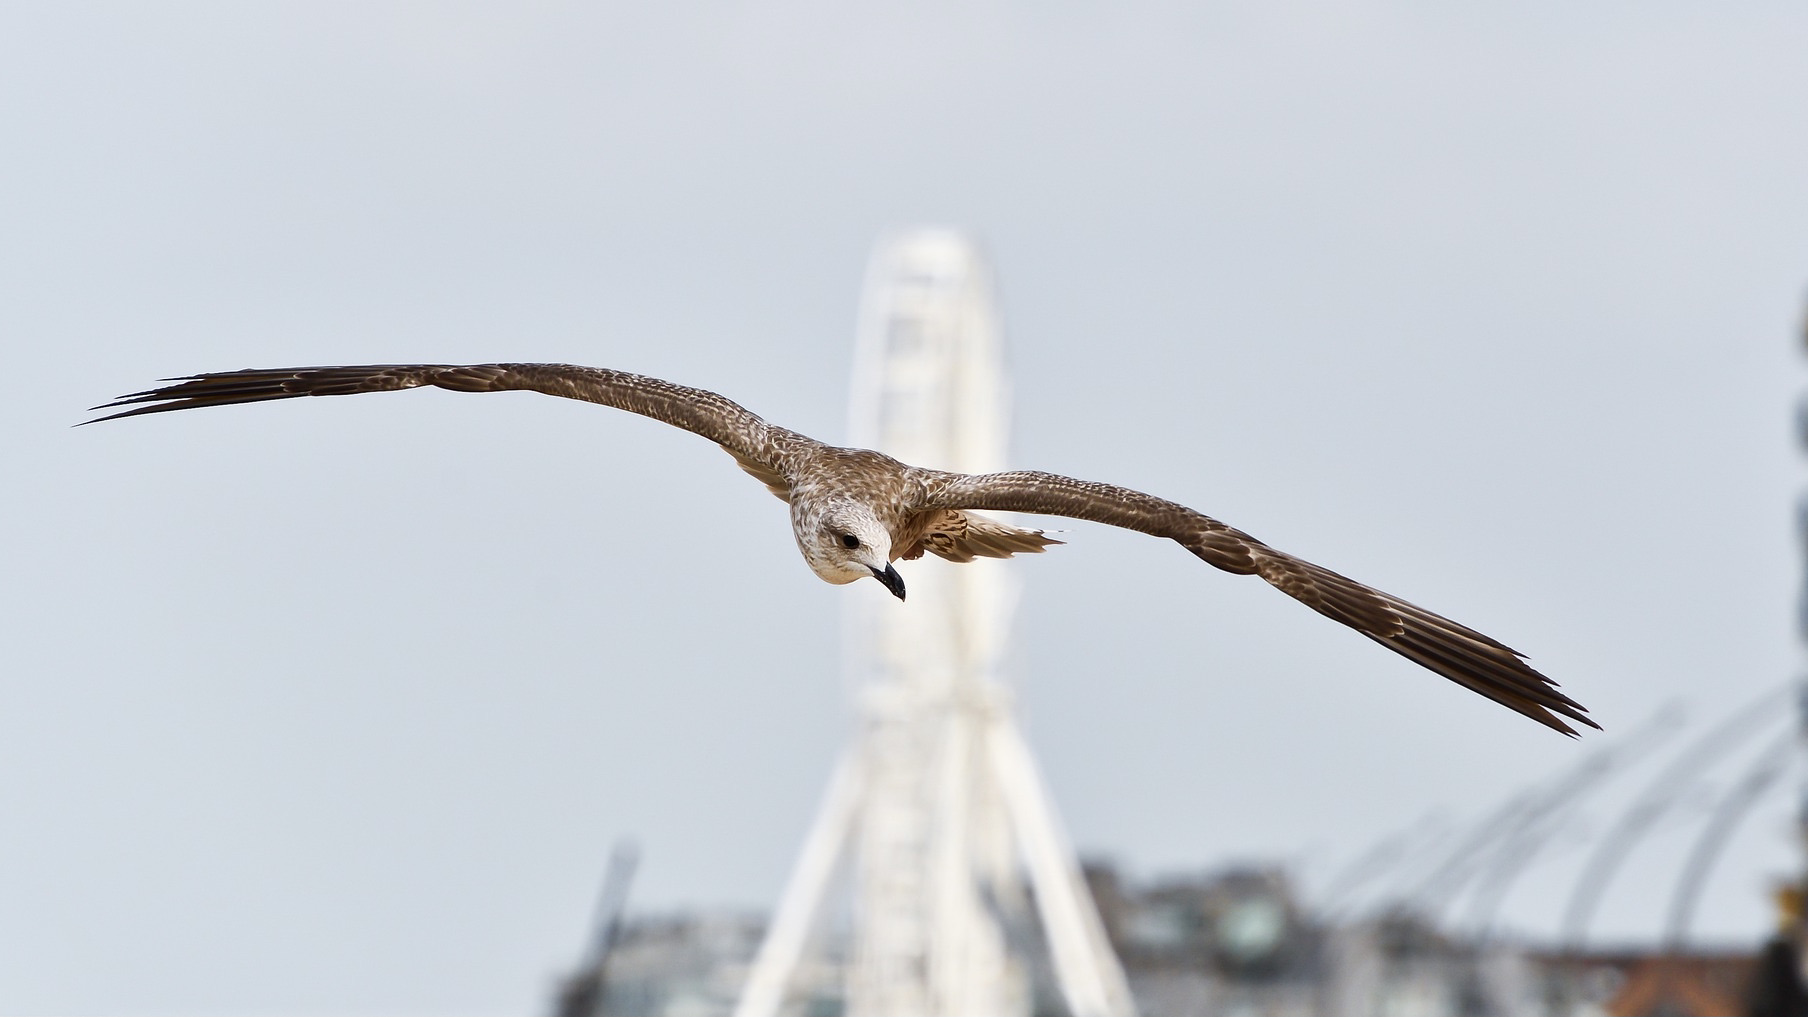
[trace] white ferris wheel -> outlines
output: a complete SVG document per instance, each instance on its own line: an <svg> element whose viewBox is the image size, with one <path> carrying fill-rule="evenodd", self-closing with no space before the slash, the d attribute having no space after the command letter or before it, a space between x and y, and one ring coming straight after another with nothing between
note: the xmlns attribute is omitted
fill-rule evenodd
<svg viewBox="0 0 1808 1017"><path fill-rule="evenodd" d="M1035 912L1060 989L1074 1017L1131 1017L1131 995L1000 678L1015 590L1003 563L983 560L957 567L928 559L912 575L908 605L879 597L857 599L848 619L850 661L863 695L858 735L840 760L740 998L735 1017L773 1017L786 1011L787 994L839 873L853 879L851 949L846 968L847 1017L926 1017L951 1014L1027 1015L1031 1004L1025 956L1008 933ZM927 467L977 473L1005 468L1009 395L989 272L975 245L952 229L916 229L881 242L871 262L863 298L851 411L851 442Z"/></svg>

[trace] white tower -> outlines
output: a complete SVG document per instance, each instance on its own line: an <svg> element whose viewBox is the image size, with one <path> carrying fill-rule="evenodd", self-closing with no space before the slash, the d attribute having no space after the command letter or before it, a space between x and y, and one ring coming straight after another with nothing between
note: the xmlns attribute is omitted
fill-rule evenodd
<svg viewBox="0 0 1808 1017"><path fill-rule="evenodd" d="M835 775L737 1006L737 1017L777 1015L834 875L844 863L855 881L852 950L847 975L847 1017L1028 1014L1030 1002L1022 958L1013 956L1005 926L1028 915L1027 874L1061 989L1075 1017L1129 1017L1134 1011L1127 985L1011 710L1009 693L999 680L1013 589L998 561L954 565L929 557L909 570L910 601L902 605L883 594L857 599L849 619L849 658L864 691L861 730ZM971 473L1004 468L1008 399L988 270L972 243L950 230L915 230L879 245L869 272L863 303L852 407L852 444L879 449L913 464Z"/></svg>

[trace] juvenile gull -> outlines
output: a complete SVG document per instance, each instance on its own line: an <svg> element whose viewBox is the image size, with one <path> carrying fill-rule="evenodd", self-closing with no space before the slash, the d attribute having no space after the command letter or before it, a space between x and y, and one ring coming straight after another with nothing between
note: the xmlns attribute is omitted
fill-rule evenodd
<svg viewBox="0 0 1808 1017"><path fill-rule="evenodd" d="M913 467L871 450L834 447L768 422L717 393L614 370L553 364L343 366L226 372L167 379L175 384L129 395L97 409L134 406L91 422L179 409L290 398L390 391L430 386L464 392L524 390L597 403L652 417L714 441L789 506L794 537L807 564L822 579L838 585L873 576L902 601L904 580L890 562L931 553L953 562L1041 551L1058 540L976 514L981 509L1079 518L1172 539L1209 564L1233 574L1254 574L1315 610L1456 683L1567 735L1577 734L1561 717L1599 729L1582 708L1507 646L1475 630L1281 551L1185 506L1130 489L1035 471L969 475Z"/></svg>

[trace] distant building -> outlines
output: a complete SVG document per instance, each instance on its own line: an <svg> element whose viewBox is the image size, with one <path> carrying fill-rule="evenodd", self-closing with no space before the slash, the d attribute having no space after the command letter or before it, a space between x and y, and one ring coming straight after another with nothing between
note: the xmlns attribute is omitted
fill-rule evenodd
<svg viewBox="0 0 1808 1017"><path fill-rule="evenodd" d="M762 915L715 912L639 918L625 922L617 943L596 964L569 977L561 985L555 1013L558 1017L711 1017L728 1014L733 1009L767 925ZM807 991L794 1012L805 1017L832 1017L841 1013L839 969L801 971L800 980L821 992Z"/></svg>
<svg viewBox="0 0 1808 1017"><path fill-rule="evenodd" d="M1640 1015L1663 1015L1667 1017L1707 1017L1763 1013L1753 1010L1759 954L1747 951L1698 951L1676 957L1651 951L1600 951L1580 955L1531 953L1528 960L1543 973L1550 991L1543 1013L1568 1015L1599 1014L1608 1017L1636 1017Z"/></svg>
<svg viewBox="0 0 1808 1017"><path fill-rule="evenodd" d="M1230 1013L1278 1017L1317 1014L1325 961L1325 935L1307 921L1284 874L1279 869L1235 869L1207 876L1165 879L1143 887L1127 888L1112 868L1096 864L1087 867L1087 875L1113 944L1123 963L1140 1012L1148 1014Z"/></svg>
<svg viewBox="0 0 1808 1017"><path fill-rule="evenodd" d="M1529 1017L1619 1017L1629 1015L1793 1014L1787 1009L1758 1010L1760 955L1754 951L1694 952L1680 958L1635 950L1567 954L1534 950L1508 942L1477 944L1403 912L1334 926L1316 919L1303 908L1286 874L1278 868L1253 866L1131 884L1110 866L1094 863L1084 870L1114 949L1123 963L1139 1013L1153 1017ZM558 1017L701 1017L731 1013L766 925L760 916L726 913L630 919L600 968L579 972L564 983L555 1011ZM820 934L819 959L798 973L783 1012L796 1017L839 1017L845 1007L846 937L832 930ZM1031 980L1031 1010L1039 1017L1066 1017L1040 930L1032 925L1010 929L1011 946Z"/></svg>

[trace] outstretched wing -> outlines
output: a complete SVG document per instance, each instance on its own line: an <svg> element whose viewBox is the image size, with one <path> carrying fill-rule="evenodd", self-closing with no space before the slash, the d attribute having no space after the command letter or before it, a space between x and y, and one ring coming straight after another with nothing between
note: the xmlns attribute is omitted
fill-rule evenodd
<svg viewBox="0 0 1808 1017"><path fill-rule="evenodd" d="M1570 736L1577 733L1556 714L1598 729L1581 705L1556 690L1558 685L1526 664L1518 652L1483 634L1407 602L1270 547L1248 535L1182 505L1125 488L1038 472L1012 472L982 475L931 474L927 507L1011 511L1063 516L1109 524L1175 540L1209 564L1232 573L1257 575L1306 605L1452 681Z"/></svg>
<svg viewBox="0 0 1808 1017"><path fill-rule="evenodd" d="M136 406L87 423L164 411L311 396L344 395L432 387L464 392L525 390L601 404L641 414L701 435L726 448L750 473L757 465L777 476L781 471L775 446L783 440L803 437L769 424L747 409L719 394L627 372L563 364L486 364L482 365L386 365L246 370L166 379L174 384L129 395L95 409Z"/></svg>

